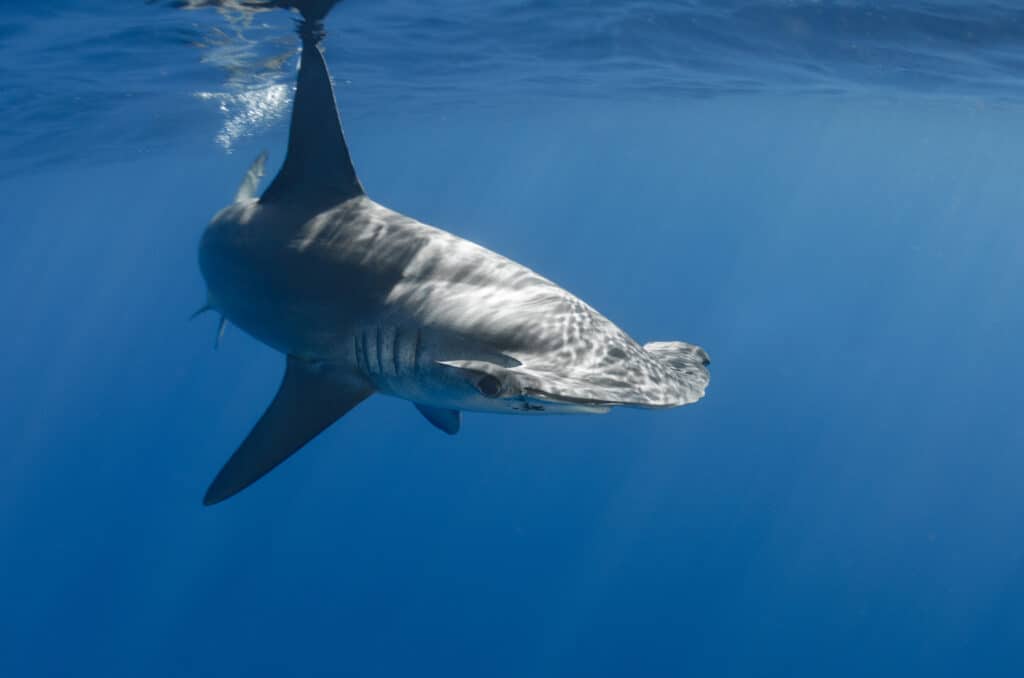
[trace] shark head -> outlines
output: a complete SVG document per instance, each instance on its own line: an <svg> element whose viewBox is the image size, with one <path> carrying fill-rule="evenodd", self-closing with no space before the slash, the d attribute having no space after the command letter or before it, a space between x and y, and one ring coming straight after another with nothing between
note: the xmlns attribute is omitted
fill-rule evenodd
<svg viewBox="0 0 1024 678"><path fill-rule="evenodd" d="M462 410L515 414L603 413L609 410L608 404L582 399L572 399L556 395L557 385L548 383L524 368L516 361L516 365L504 365L487 361L465 360L453 360L438 363L448 374L446 390L436 389L435 394L444 392L448 405Z"/></svg>

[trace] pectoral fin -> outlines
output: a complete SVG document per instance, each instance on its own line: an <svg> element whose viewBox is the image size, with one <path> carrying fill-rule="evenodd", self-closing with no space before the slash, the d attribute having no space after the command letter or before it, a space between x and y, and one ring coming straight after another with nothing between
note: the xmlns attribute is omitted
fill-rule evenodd
<svg viewBox="0 0 1024 678"><path fill-rule="evenodd" d="M238 189L235 198L235 202L239 202L251 199L256 196L256 191L264 173L267 156L267 152L263 151L256 159L249 168Z"/></svg>
<svg viewBox="0 0 1024 678"><path fill-rule="evenodd" d="M454 435L460 430L461 420L461 414L459 410L439 408L417 403L413 403L418 410L433 426L450 435Z"/></svg>
<svg viewBox="0 0 1024 678"><path fill-rule="evenodd" d="M373 389L365 383L341 384L313 371L302 360L289 356L283 381L273 401L242 444L216 476L204 497L204 505L211 505L233 496L260 478L286 459L372 393Z"/></svg>

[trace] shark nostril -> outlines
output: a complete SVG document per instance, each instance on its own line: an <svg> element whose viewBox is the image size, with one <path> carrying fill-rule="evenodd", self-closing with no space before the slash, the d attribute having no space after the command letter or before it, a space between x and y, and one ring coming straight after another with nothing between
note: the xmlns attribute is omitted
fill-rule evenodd
<svg viewBox="0 0 1024 678"><path fill-rule="evenodd" d="M494 398L498 396L501 390L501 384L498 379L490 375L484 375L477 383L477 388L485 397Z"/></svg>

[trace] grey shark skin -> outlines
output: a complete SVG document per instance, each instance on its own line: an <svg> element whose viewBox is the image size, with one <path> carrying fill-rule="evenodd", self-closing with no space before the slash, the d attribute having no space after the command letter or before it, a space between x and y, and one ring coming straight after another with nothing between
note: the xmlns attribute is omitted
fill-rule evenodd
<svg viewBox="0 0 1024 678"><path fill-rule="evenodd" d="M286 159L280 172L260 198L253 197L265 162L262 155L246 175L235 202L219 212L204 232L199 249L199 264L208 288L208 305L244 331L287 356L287 369L278 394L250 434L213 481L205 497L207 505L227 499L264 475L368 396L377 392L410 400L431 423L447 433L458 432L462 410L519 414L602 413L615 405L652 408L674 407L698 401L709 381L707 353L685 342L658 342L641 345L591 307L540 275L487 249L384 207L367 197L355 173L343 135L329 77L319 46L320 20L333 2L322 0L307 15L299 30L303 46Z"/></svg>

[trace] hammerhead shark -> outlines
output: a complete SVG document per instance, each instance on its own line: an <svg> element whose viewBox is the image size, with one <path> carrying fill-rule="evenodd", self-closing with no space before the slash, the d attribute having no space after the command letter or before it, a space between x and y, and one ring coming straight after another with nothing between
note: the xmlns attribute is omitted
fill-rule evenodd
<svg viewBox="0 0 1024 678"><path fill-rule="evenodd" d="M284 164L267 189L256 198L266 156L262 154L246 174L234 202L217 213L201 237L198 262L208 290L207 306L226 320L287 357L284 378L271 404L210 485L203 502L208 506L233 496L273 469L370 395L378 392L408 400L435 426L450 435L459 431L462 410L517 414L604 413L614 406L665 408L693 403L702 397L709 382L708 355L701 347L680 341L640 344L583 301L531 270L481 246L393 211L368 197L353 167L321 48L324 18L337 0L277 0L270 5L298 9L302 51Z"/></svg>

